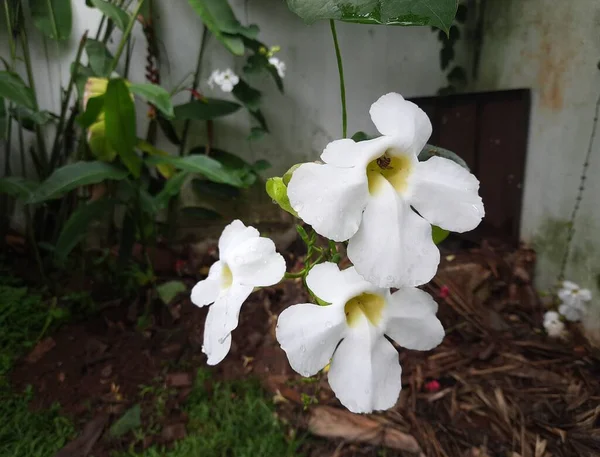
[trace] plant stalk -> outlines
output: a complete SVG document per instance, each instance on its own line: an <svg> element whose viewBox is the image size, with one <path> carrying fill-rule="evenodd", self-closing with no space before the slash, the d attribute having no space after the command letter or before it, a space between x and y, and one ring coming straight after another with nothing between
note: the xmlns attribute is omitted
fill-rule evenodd
<svg viewBox="0 0 600 457"><path fill-rule="evenodd" d="M332 18L330 21L330 26L334 44L336 54L339 77L340 90L342 113L342 128L343 138L347 138L347 118L346 99L346 95L344 75L342 59L336 29L335 22Z"/></svg>
<svg viewBox="0 0 600 457"><path fill-rule="evenodd" d="M138 16L144 3L144 0L139 0L139 1L134 11L127 27L122 36L109 70L109 75L115 70L122 54L126 46Z"/></svg>

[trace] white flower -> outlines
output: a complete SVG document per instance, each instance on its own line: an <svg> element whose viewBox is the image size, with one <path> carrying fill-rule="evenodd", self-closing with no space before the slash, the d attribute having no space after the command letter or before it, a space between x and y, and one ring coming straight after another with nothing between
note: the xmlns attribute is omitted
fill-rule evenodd
<svg viewBox="0 0 600 457"><path fill-rule="evenodd" d="M292 208L320 234L336 241L348 240L348 255L359 274L380 287L394 287L425 284L435 275L440 255L431 238L431 223L454 232L464 232L476 228L484 214L483 203L478 194L479 181L465 169L445 158L433 157L423 162L417 161L417 156L431 134L432 126L426 114L414 104L405 100L398 93L391 93L383 96L371 106L370 116L383 137L357 143L350 139L337 140L328 144L321 156L324 164L310 163L301 165L294 173L288 187L288 195Z"/></svg>
<svg viewBox="0 0 600 457"><path fill-rule="evenodd" d="M544 319L543 324L546 331L550 337L557 338L562 336L564 332L565 328L564 323L560 319L560 314L554 311L547 311L544 315Z"/></svg>
<svg viewBox="0 0 600 457"><path fill-rule="evenodd" d="M215 85L219 86L223 92L231 92L235 86L239 83L239 77L230 69L224 70L226 71L214 70L207 81L210 88L213 89Z"/></svg>
<svg viewBox="0 0 600 457"><path fill-rule="evenodd" d="M283 79L285 77L286 65L283 61L276 57L270 57L268 60L269 63L274 66L278 73L279 77Z"/></svg>
<svg viewBox="0 0 600 457"><path fill-rule="evenodd" d="M308 303L293 305L282 312L278 320L276 336L293 369L304 376L314 375L332 360L328 374L330 386L342 404L351 411L362 413L390 408L396 403L401 387L401 370L397 351L384 335L388 336L405 348L420 350L430 350L439 344L444 336L444 329L436 316L437 304L427 292L411 287L403 288L391 294L389 289L379 288L364 280L353 267L340 271L335 263L327 262L315 266L309 273L306 280L308 288L321 299L332 304L321 306Z"/></svg>
<svg viewBox="0 0 600 457"><path fill-rule="evenodd" d="M576 322L581 320L586 311L585 303L591 300L592 296L590 290L581 288L576 284L570 281L564 281L562 284L562 288L559 290L558 295L562 303L559 307L559 312L568 320L572 322Z"/></svg>
<svg viewBox="0 0 600 457"><path fill-rule="evenodd" d="M207 278L197 283L192 290L191 299L194 304L200 307L214 303L209 310L205 325L203 351L208 357L208 364L214 365L220 362L228 354L231 344L231 332L237 327L240 308L255 287L269 286L278 283L284 276L286 267L283 257L276 252L274 243L271 239L260 237L258 231L252 227L246 227L240 220L235 220L223 230L218 243L220 260L212 265Z"/></svg>

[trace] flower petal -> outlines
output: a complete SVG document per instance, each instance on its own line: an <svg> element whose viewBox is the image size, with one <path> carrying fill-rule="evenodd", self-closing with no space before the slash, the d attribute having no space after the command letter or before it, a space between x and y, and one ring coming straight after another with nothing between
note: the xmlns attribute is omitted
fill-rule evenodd
<svg viewBox="0 0 600 457"><path fill-rule="evenodd" d="M370 108L371 119L381 134L390 136L403 138L403 143L407 142L406 150L416 155L418 155L427 142L432 133L432 126L430 120L423 110L413 103L404 99L400 94L394 93L389 93L379 98Z"/></svg>
<svg viewBox="0 0 600 457"><path fill-rule="evenodd" d="M565 280L562 284L563 289L570 290L570 291L579 289L579 285L571 281Z"/></svg>
<svg viewBox="0 0 600 457"><path fill-rule="evenodd" d="M591 291L588 289L580 289L578 293L579 299L586 302L591 300L592 296Z"/></svg>
<svg viewBox="0 0 600 457"><path fill-rule="evenodd" d="M412 191L408 199L410 203L427 221L444 229L456 232L464 232L474 229L481 221L485 213L482 200L478 193L479 182L475 176L459 165L447 159L439 157L432 157L424 162L419 162L416 166L412 182Z"/></svg>
<svg viewBox="0 0 600 457"><path fill-rule="evenodd" d="M340 271L339 267L335 263L329 262L324 262L313 267L309 272L306 278L306 283L311 292L322 300L328 303L337 303L341 301L345 303L349 295L357 291L364 292L362 291L373 290L374 286L368 282L356 272L355 268L351 267ZM375 291L382 293L384 291Z"/></svg>
<svg viewBox="0 0 600 457"><path fill-rule="evenodd" d="M342 306L322 306L306 303L292 306L286 309L280 314L276 330L276 338L285 352L292 368L303 376L312 376L328 364L346 328L344 310Z"/></svg>
<svg viewBox="0 0 600 457"><path fill-rule="evenodd" d="M397 401L401 388L401 370L396 349L381 335L367 329L362 332L351 332L340 344L334 354L328 376L330 385L336 396L344 406L354 413L368 413L374 410L384 410L393 407Z"/></svg>
<svg viewBox="0 0 600 457"><path fill-rule="evenodd" d="M221 292L221 284L222 267L223 265L221 261L216 261L211 267L207 278L198 282L193 288L191 292L191 302L197 306L202 307L215 302Z"/></svg>
<svg viewBox="0 0 600 457"><path fill-rule="evenodd" d="M321 159L326 163L341 168L352 168L350 167L364 168L368 163L384 154L387 149L393 145L393 140L388 137L380 137L374 139L358 142L351 139L342 139L333 141L328 144L321 155Z"/></svg>
<svg viewBox="0 0 600 457"><path fill-rule="evenodd" d="M237 327L238 323L240 310L243 303L253 290L253 286L244 286L237 284L233 284L226 293L217 299L213 306L211 306L205 323L203 351L208 355L210 364L217 364L223 359L229 350L222 347L230 333Z"/></svg>
<svg viewBox="0 0 600 457"><path fill-rule="evenodd" d="M414 212L404 200L399 196L388 182L384 180L377 195L370 198L364 213L361 225L357 233L349 240L347 253L358 273L370 282L380 287L400 287L408 285L421 285L431 280L435 274L440 260L440 254L432 240L430 224Z"/></svg>
<svg viewBox="0 0 600 457"><path fill-rule="evenodd" d="M246 240L251 238L255 238L260 236L259 232L255 228L250 226L246 227L240 220L235 220L228 224L224 229L219 239L218 245L220 258L222 259L226 257L228 250L236 246Z"/></svg>
<svg viewBox="0 0 600 457"><path fill-rule="evenodd" d="M226 260L232 271L234 282L246 285L260 287L269 286L278 283L284 276L286 269L285 259L276 251L274 242L270 239L265 237L251 238L228 250Z"/></svg>
<svg viewBox="0 0 600 457"><path fill-rule="evenodd" d="M388 317L385 333L400 345L408 349L428 351L439 345L445 336L444 328L436 315L438 305L429 294L417 288L405 287L392 294L389 300L390 305L387 309Z"/></svg>
<svg viewBox="0 0 600 457"><path fill-rule="evenodd" d="M576 322L581 320L584 314L584 310L578 307L567 304L561 304L558 309L561 314L570 322Z"/></svg>
<svg viewBox="0 0 600 457"><path fill-rule="evenodd" d="M294 172L288 186L288 196L292 207L305 222L313 226L316 232L335 241L344 241L351 237L358 229L364 208L368 198L368 187L365 169L339 168L325 164L306 163L297 168Z"/></svg>

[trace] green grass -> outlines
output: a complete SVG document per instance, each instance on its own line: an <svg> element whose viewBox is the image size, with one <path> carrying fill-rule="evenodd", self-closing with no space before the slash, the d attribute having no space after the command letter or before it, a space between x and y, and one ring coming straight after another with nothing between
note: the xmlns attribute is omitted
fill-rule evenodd
<svg viewBox="0 0 600 457"><path fill-rule="evenodd" d="M131 457L274 457L297 456L300 442L297 438L288 439L285 426L275 417L273 406L256 380L247 380L222 383L215 383L207 390L209 375L207 371L200 369L193 390L187 401L187 412L189 416L188 435L185 439L178 441L169 449L153 447L141 453L131 451L124 455Z"/></svg>
<svg viewBox="0 0 600 457"><path fill-rule="evenodd" d="M51 457L74 435L75 431L70 421L59 414L57 406L45 411L30 411L28 407L33 395L30 388L21 394L12 390L7 376L15 360L29 350L50 326L54 319L39 295L30 291L16 280L2 276L0 280L0 428L0 457Z"/></svg>

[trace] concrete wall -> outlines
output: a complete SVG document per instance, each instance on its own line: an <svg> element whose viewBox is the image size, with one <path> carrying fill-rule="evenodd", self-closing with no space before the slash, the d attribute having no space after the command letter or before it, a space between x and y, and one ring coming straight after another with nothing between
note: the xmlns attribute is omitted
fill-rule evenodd
<svg viewBox="0 0 600 457"><path fill-rule="evenodd" d="M479 78L475 85L475 90L497 90L513 88L531 88L533 92L529 146L526 171L522 225L522 239L534 243L539 255L537 280L540 288L550 288L556 280L566 248L568 225L575 202L593 124L595 104L600 92L600 72L597 65L600 58L600 4L595 0L579 0L566 2L551 0L487 0ZM600 294L600 136L592 144L591 159L581 207L574 224L575 232L572 251L567 264L566 277L594 291L596 305Z"/></svg>

